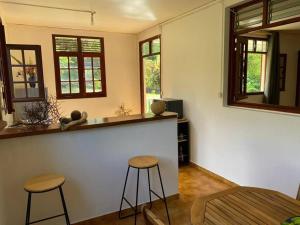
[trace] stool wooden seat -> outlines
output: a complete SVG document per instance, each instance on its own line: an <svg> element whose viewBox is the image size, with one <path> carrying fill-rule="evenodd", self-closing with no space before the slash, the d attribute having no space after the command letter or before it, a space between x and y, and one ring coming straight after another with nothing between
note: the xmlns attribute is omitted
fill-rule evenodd
<svg viewBox="0 0 300 225"><path fill-rule="evenodd" d="M24 186L24 189L28 192L34 193L38 193L47 192L57 188L62 185L63 185L65 181L65 177L61 175L53 174L48 174L46 175L42 175L34 177L27 181Z"/></svg>
<svg viewBox="0 0 300 225"><path fill-rule="evenodd" d="M70 223L66 205L65 201L62 187L65 182L65 177L61 175L55 174L44 174L46 175L42 175L34 177L30 179L25 183L24 188L26 192L28 192L27 208L26 212L26 216L25 225L29 225L41 222L63 216L65 217L66 223L68 225L70 225ZM31 213L31 199L33 194L42 193L43 193L55 190L56 189L58 189L60 194L61 199L64 212L60 214L42 219L41 219L34 221L30 221Z"/></svg>
<svg viewBox="0 0 300 225"><path fill-rule="evenodd" d="M129 166L140 169L144 169L154 167L158 165L159 161L156 157L152 156L137 156L137 157L130 158L128 162Z"/></svg>

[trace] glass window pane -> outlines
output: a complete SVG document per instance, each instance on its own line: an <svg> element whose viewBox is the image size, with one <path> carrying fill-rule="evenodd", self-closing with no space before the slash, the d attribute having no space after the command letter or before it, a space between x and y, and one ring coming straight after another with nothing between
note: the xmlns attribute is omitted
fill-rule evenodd
<svg viewBox="0 0 300 225"><path fill-rule="evenodd" d="M86 81L86 91L87 93L91 93L94 92L93 89L93 81Z"/></svg>
<svg viewBox="0 0 300 225"><path fill-rule="evenodd" d="M77 38L75 37L55 37L55 45L56 51L75 52L79 51L78 50Z"/></svg>
<svg viewBox="0 0 300 225"><path fill-rule="evenodd" d="M73 94L79 93L79 82L71 82L71 93L75 93Z"/></svg>
<svg viewBox="0 0 300 225"><path fill-rule="evenodd" d="M62 94L69 94L70 92L70 87L69 82L61 82L61 90Z"/></svg>
<svg viewBox="0 0 300 225"><path fill-rule="evenodd" d="M262 50L263 52L267 52L267 41L263 41L262 44L263 42Z"/></svg>
<svg viewBox="0 0 300 225"><path fill-rule="evenodd" d="M159 53L160 51L160 39L159 38L152 41L152 53Z"/></svg>
<svg viewBox="0 0 300 225"><path fill-rule="evenodd" d="M14 97L17 98L25 98L26 96L26 92L25 83L15 83L14 86Z"/></svg>
<svg viewBox="0 0 300 225"><path fill-rule="evenodd" d="M99 38L81 38L82 52L95 52L100 53L101 51L101 42Z"/></svg>
<svg viewBox="0 0 300 225"><path fill-rule="evenodd" d="M90 81L93 80L92 70L91 69L89 70L85 70L85 79L86 81Z"/></svg>
<svg viewBox="0 0 300 225"><path fill-rule="evenodd" d="M70 68L78 68L78 62L77 57L69 57L69 64Z"/></svg>
<svg viewBox="0 0 300 225"><path fill-rule="evenodd" d="M262 66L262 55L264 54L254 53L250 53L248 54L247 71L247 93L260 92L261 90L261 86Z"/></svg>
<svg viewBox="0 0 300 225"><path fill-rule="evenodd" d="M258 40L256 42L256 51L261 52L262 52L263 48L263 46L262 41Z"/></svg>
<svg viewBox="0 0 300 225"><path fill-rule="evenodd" d="M101 70L100 69L96 69L95 71L94 69L94 80L101 80Z"/></svg>
<svg viewBox="0 0 300 225"><path fill-rule="evenodd" d="M248 51L254 51L254 41L250 39L249 41L248 39Z"/></svg>
<svg viewBox="0 0 300 225"><path fill-rule="evenodd" d="M69 70L67 69L61 69L60 71L60 75L61 81L69 81Z"/></svg>
<svg viewBox="0 0 300 225"><path fill-rule="evenodd" d="M90 68L88 69L92 68L92 64L91 57L84 57L84 68L87 68L85 69Z"/></svg>
<svg viewBox="0 0 300 225"><path fill-rule="evenodd" d="M95 88L95 92L101 92L102 90L102 88L101 81L94 81Z"/></svg>
<svg viewBox="0 0 300 225"><path fill-rule="evenodd" d="M68 57L61 57L60 55L59 60L60 68L68 68Z"/></svg>
<svg viewBox="0 0 300 225"><path fill-rule="evenodd" d="M27 84L28 97L39 97L39 88L38 83L31 83Z"/></svg>
<svg viewBox="0 0 300 225"><path fill-rule="evenodd" d="M73 81L78 81L79 79L78 73L78 69L70 69L70 80Z"/></svg>
<svg viewBox="0 0 300 225"><path fill-rule="evenodd" d="M93 57L93 67L96 68L100 68L100 58L98 57Z"/></svg>
<svg viewBox="0 0 300 225"><path fill-rule="evenodd" d="M24 50L24 54L25 62L26 65L36 65L36 54L34 50Z"/></svg>
<svg viewBox="0 0 300 225"><path fill-rule="evenodd" d="M11 62L12 65L23 65L22 52L21 50L10 50Z"/></svg>
<svg viewBox="0 0 300 225"><path fill-rule="evenodd" d="M32 66L30 67L25 67L26 77L27 81L30 82L34 82L38 81L37 72L37 68Z"/></svg>
<svg viewBox="0 0 300 225"><path fill-rule="evenodd" d="M24 76L23 67L12 67L12 71L13 81L16 82L24 82Z"/></svg>
<svg viewBox="0 0 300 225"><path fill-rule="evenodd" d="M146 55L150 54L150 49L149 42L146 42L142 44L142 54L143 56Z"/></svg>

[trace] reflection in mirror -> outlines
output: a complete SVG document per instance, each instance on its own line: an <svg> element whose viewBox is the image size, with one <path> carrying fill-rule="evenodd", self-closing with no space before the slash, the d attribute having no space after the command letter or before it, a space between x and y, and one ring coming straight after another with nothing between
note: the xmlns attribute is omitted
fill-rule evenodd
<svg viewBox="0 0 300 225"><path fill-rule="evenodd" d="M236 102L274 105L294 107L300 107L300 56L300 23L295 23L277 27L269 28L239 35L236 39L237 53L235 66L236 72L235 90Z"/></svg>

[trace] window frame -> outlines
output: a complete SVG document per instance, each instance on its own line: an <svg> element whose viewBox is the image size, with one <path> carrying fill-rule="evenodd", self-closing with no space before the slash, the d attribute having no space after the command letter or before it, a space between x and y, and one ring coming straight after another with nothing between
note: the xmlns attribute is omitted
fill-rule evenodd
<svg viewBox="0 0 300 225"><path fill-rule="evenodd" d="M255 49L252 51L247 50L247 54L252 53L264 55L266 56L266 62L264 63L267 64L267 50L266 52L256 51L256 48L257 44L253 45L255 46ZM251 40L253 40L255 44L257 41L266 41L268 46L268 40L265 38L250 37L246 37L248 41ZM246 95L260 95L265 93L263 91L257 92L247 92L247 76L246 79ZM265 71L264 80L266 79L266 71ZM247 67L247 74L248 72L248 65ZM266 70L266 64L265 67Z"/></svg>
<svg viewBox="0 0 300 225"><path fill-rule="evenodd" d="M104 38L102 37L80 36L72 35L52 34L53 52L54 60L56 91L56 95L57 99L71 99L86 98L90 98L107 97L106 80L105 52L104 42ZM75 93L63 94L61 90L60 68L59 63L59 56L73 57L77 57L78 67L78 75L79 89L79 93ZM92 92L90 93L85 91L84 62L84 57L99 57L100 59L101 81L102 92ZM77 52L60 51L56 51L56 45L55 38L58 37L66 37L77 38L78 49ZM99 39L101 46L101 53L91 52L82 52L81 41L82 38Z"/></svg>
<svg viewBox="0 0 300 225"><path fill-rule="evenodd" d="M300 22L300 16L281 20L281 21L270 23L269 18L268 18L270 14L269 10L269 6L270 0L253 0L230 8L229 25L229 47L228 51L229 55L228 66L227 104L229 106L234 106L238 107L259 109L266 110L283 112L300 114L300 107L298 108L294 106L290 106L274 105L262 103L256 103L240 102L236 101L235 96L235 76L236 78L235 69L236 65L235 58L235 49L236 45L235 40L237 36L262 29L275 27L293 23ZM261 26L245 29L238 31L235 30L235 13L236 11L255 4L263 1L263 22Z"/></svg>
<svg viewBox="0 0 300 225"><path fill-rule="evenodd" d="M20 102L32 102L41 101L45 99L44 79L43 70L42 57L41 46L39 45L31 45L11 44L7 44L6 46L8 62L9 75L9 79L11 94L11 100L13 103ZM24 51L27 50L31 50L35 51L36 55L36 64L37 72L39 76L39 78L37 82L39 90L39 97L34 97L16 98L14 95L14 83L24 83L27 91L27 83L26 77L24 81L25 82L14 82L13 80L12 67L14 67L17 65L12 65L11 60L10 54L10 50L21 50L23 59L24 61ZM26 66L30 66L31 65L26 65L25 62L19 67L22 67L24 71Z"/></svg>
<svg viewBox="0 0 300 225"><path fill-rule="evenodd" d="M140 88L141 106L141 113L145 113L145 106L144 97L145 99L144 90L144 86L145 86L144 82L144 78L143 69L144 71L143 64L143 58L146 57L157 55L160 55L160 90L161 88L160 96L161 98L162 86L161 77L162 73L161 72L161 35L157 35L144 40L143 40L139 42L139 55L140 73ZM152 41L158 39L160 40L160 51L158 52L152 53ZM149 42L149 54L145 55L143 55L143 51L142 47L144 43L146 43Z"/></svg>

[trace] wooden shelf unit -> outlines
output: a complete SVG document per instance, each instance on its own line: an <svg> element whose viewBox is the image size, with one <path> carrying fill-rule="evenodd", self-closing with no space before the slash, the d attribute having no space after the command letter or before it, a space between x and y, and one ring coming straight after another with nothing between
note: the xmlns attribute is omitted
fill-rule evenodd
<svg viewBox="0 0 300 225"><path fill-rule="evenodd" d="M184 119L178 119L178 158L179 166L189 164L190 160L190 143L189 126L189 122L187 119L183 118Z"/></svg>

